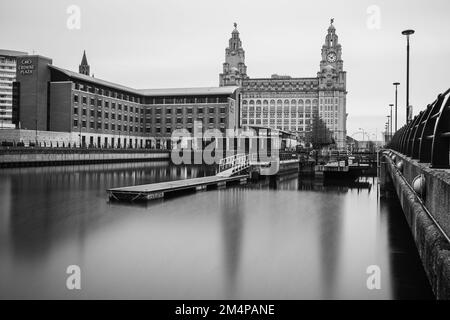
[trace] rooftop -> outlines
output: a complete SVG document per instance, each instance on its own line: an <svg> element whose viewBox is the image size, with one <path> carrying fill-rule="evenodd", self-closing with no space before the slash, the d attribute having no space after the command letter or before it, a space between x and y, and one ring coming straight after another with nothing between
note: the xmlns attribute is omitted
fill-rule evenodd
<svg viewBox="0 0 450 320"><path fill-rule="evenodd" d="M6 56L15 57L29 54L26 52L12 50L0 49L0 56Z"/></svg>
<svg viewBox="0 0 450 320"><path fill-rule="evenodd" d="M182 88L178 88L156 89L145 89L139 90L143 95L150 96L163 96L168 95L172 96L193 95L209 95L228 94L232 94L240 87L236 86L226 86L222 87L204 87Z"/></svg>
<svg viewBox="0 0 450 320"><path fill-rule="evenodd" d="M153 89L136 89L128 87L107 81L97 78L61 68L51 65L49 65L50 68L58 71L63 73L69 77L83 81L128 92L139 95L150 96L171 96L194 95L208 95L229 94L233 94L239 87L235 86L221 87L205 87L183 88L175 88Z"/></svg>

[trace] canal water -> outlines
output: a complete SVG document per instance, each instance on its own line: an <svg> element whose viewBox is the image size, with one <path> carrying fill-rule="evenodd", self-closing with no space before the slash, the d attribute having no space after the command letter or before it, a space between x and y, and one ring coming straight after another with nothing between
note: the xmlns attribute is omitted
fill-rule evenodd
<svg viewBox="0 0 450 320"><path fill-rule="evenodd" d="M201 192L143 204L110 203L105 192L107 188L202 176L214 173L202 167L176 167L162 163L142 163L8 169L0 170L0 298L39 298L88 299L92 298L183 299L429 299L433 297L398 200L379 200L376 178L361 178L355 183L327 184L295 176L224 189ZM81 271L81 290L66 289L67 269L68 265L78 265ZM367 279L376 274L379 269L380 289L368 290Z"/></svg>

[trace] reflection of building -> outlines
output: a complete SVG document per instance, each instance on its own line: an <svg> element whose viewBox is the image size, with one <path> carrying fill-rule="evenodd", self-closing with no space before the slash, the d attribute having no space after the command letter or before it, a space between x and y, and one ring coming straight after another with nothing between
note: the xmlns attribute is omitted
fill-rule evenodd
<svg viewBox="0 0 450 320"><path fill-rule="evenodd" d="M20 122L21 132L17 139L27 143L36 136L47 136L42 140L55 144L73 145L145 147L165 146L173 131L178 128L184 128L192 132L193 120L200 120L205 128L212 128L224 131L228 128L235 128L238 121L238 113L235 107L237 97L238 87L231 86L227 87L137 90L89 76L90 72L85 53L79 69L80 73L70 71L52 65L52 59L35 55L18 58L18 64L23 70L17 72L17 80L14 84L16 94L14 107L16 116L14 120L17 126ZM44 132L54 132L45 135Z"/></svg>
<svg viewBox="0 0 450 320"><path fill-rule="evenodd" d="M14 125L12 123L12 99L13 83L16 77L16 61L17 57L22 55L26 55L28 53L23 52L8 50L0 50L0 129L5 128L14 128Z"/></svg>
<svg viewBox="0 0 450 320"><path fill-rule="evenodd" d="M233 31L229 46L226 50L226 61L224 65L224 72L220 76L220 85L242 85L241 114L241 125L259 125L302 133L310 131L314 115L317 114L333 135L339 149L345 147L346 128L346 73L343 69L342 50L332 22L329 27L321 53L320 70L316 77L310 77L292 78L288 76L273 75L269 78L248 78L246 69L244 52L237 29Z"/></svg>

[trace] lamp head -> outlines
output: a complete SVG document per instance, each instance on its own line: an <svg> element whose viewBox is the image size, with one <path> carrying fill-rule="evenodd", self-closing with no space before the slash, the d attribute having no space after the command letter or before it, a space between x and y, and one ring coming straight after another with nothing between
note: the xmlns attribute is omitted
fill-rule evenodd
<svg viewBox="0 0 450 320"><path fill-rule="evenodd" d="M415 31L411 29L406 30L402 31L402 34L405 35L409 35L414 34Z"/></svg>
<svg viewBox="0 0 450 320"><path fill-rule="evenodd" d="M394 106L394 104L389 104L390 107Z"/></svg>
<svg viewBox="0 0 450 320"><path fill-rule="evenodd" d="M397 86L401 84L399 82L395 82L394 81L393 85Z"/></svg>

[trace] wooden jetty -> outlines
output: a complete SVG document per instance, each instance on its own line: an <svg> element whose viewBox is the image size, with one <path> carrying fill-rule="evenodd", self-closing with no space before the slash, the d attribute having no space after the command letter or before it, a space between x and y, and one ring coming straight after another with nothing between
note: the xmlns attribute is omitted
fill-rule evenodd
<svg viewBox="0 0 450 320"><path fill-rule="evenodd" d="M107 189L110 200L123 201L134 201L151 200L163 198L170 193L193 190L192 191L211 189L214 188L220 188L235 184L243 184L247 183L248 175L238 175L229 177L211 176L196 178L156 183L135 186Z"/></svg>

